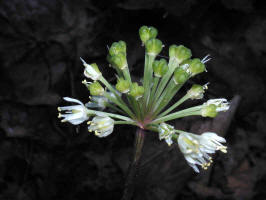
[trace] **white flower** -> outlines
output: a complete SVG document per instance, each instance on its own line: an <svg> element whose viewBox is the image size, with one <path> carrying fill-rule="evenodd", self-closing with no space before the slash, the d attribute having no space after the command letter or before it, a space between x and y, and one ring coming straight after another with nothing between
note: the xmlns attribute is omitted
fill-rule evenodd
<svg viewBox="0 0 266 200"><path fill-rule="evenodd" d="M112 133L113 132L114 124L114 120L112 118L105 116L95 116L92 121L90 121L87 123L91 125L88 128L89 132L90 132L94 131L96 136L101 137L105 137Z"/></svg>
<svg viewBox="0 0 266 200"><path fill-rule="evenodd" d="M94 64L94 66L87 64L81 57L80 59L85 67L84 74L86 77L96 81L96 80L100 80L99 79L102 75L98 68L96 64Z"/></svg>
<svg viewBox="0 0 266 200"><path fill-rule="evenodd" d="M227 142L224 138L219 136L215 133L211 132L206 132L201 135L197 135L190 133L184 133L186 132L179 134L178 140L178 144L180 149L188 163L194 170L195 172L199 173L199 169L198 169L197 165L201 166L205 171L212 162L212 158L207 154L211 154L215 153L215 151L219 150L226 154L227 151L227 147L221 144Z"/></svg>
<svg viewBox="0 0 266 200"><path fill-rule="evenodd" d="M228 101L224 98L220 98L218 99L213 99L209 100L205 103L204 104L204 105L208 105L206 106L213 104L217 107L216 110L217 112L226 111L229 109L230 105Z"/></svg>
<svg viewBox="0 0 266 200"><path fill-rule="evenodd" d="M75 105L62 107L58 107L58 109L59 113L58 118L64 118L60 121L63 122L67 122L67 121L75 125L79 124L83 122L89 118L88 114L88 110L84 105L83 103L78 100L72 98L66 97L63 98L65 101L77 103L80 105ZM64 110L65 114L61 114L60 112Z"/></svg>
<svg viewBox="0 0 266 200"><path fill-rule="evenodd" d="M172 137L174 133L174 127L170 125L165 123L161 123L159 126L158 130L159 132L159 139L162 140L163 138L168 145L169 146L171 146L173 142L172 139Z"/></svg>

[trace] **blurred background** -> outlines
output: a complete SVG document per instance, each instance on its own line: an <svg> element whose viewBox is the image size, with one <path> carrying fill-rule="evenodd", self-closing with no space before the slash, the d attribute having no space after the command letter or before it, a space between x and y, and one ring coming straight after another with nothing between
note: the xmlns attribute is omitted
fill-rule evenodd
<svg viewBox="0 0 266 200"><path fill-rule="evenodd" d="M196 175L187 164L176 146L168 147L166 143L159 141L157 133L147 132L142 160L136 182L137 187L133 199L138 200L227 199L231 200L254 199L265 199L266 167L266 153L265 149L266 135L266 97L265 92L266 36L266 8L263 1L255 0L186 0L115 0L111 1L99 0L0 0L0 7L0 200L46 200L121 199L126 174L132 155L135 128L124 126L116 126L114 132L108 138L100 139L87 131L86 123L75 127L70 124L62 124L57 117L57 106L67 105L61 98L67 96L77 98L84 102L88 102L89 92L81 83L84 78L82 65L78 57L84 58L88 63L96 62L108 80L115 84L114 73L106 61L107 47L117 40L126 40L131 73L137 81L142 76L144 59L144 50L138 37L138 30L142 25L155 26L159 32L158 38L166 45L161 55L167 56L169 44L182 44L192 49L193 56L201 58L210 53L212 60L207 63L208 73L204 73L194 78L183 88L183 93L194 83L203 84L210 81L209 89L204 99L224 97L232 101L231 109L227 112L219 115L216 119L203 119L199 117L190 117L171 122L175 127L196 133L200 133L207 130L216 132L227 139L229 149L227 154L218 153L214 158L214 164L206 171ZM184 107L201 102L187 102Z"/></svg>

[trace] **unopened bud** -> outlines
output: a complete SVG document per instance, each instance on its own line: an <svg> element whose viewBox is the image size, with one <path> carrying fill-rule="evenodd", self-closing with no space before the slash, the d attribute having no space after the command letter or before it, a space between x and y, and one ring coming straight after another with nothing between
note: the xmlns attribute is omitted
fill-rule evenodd
<svg viewBox="0 0 266 200"><path fill-rule="evenodd" d="M124 41L120 41L118 42L114 42L111 46L109 50L109 54L112 56L116 55L120 53L125 53L126 55L126 43Z"/></svg>
<svg viewBox="0 0 266 200"><path fill-rule="evenodd" d="M128 66L127 61L126 54L121 52L116 55L109 57L107 58L110 59L110 63L122 70L126 68Z"/></svg>
<svg viewBox="0 0 266 200"><path fill-rule="evenodd" d="M162 43L159 39L155 39L153 38L149 40L145 43L146 49L146 51L148 55L152 55L154 56L158 55L161 51L163 47Z"/></svg>
<svg viewBox="0 0 266 200"><path fill-rule="evenodd" d="M207 85L203 86L197 84L194 84L191 88L187 93L187 95L188 95L190 99L202 99L205 91L203 90L205 90L207 86L205 86Z"/></svg>
<svg viewBox="0 0 266 200"><path fill-rule="evenodd" d="M183 69L181 68L177 68L174 73L173 79L174 77L174 82L177 84L181 84L185 83L188 79L189 78L189 74Z"/></svg>
<svg viewBox="0 0 266 200"><path fill-rule="evenodd" d="M165 59L159 59L161 60L157 60L153 62L153 67L154 75L157 77L161 77L168 71L168 67L167 62Z"/></svg>
<svg viewBox="0 0 266 200"><path fill-rule="evenodd" d="M153 27L142 26L139 30L139 32L140 38L145 45L146 41L150 40L148 39L156 38L156 37L158 33L157 29Z"/></svg>
<svg viewBox="0 0 266 200"><path fill-rule="evenodd" d="M104 93L104 89L98 81L94 82L89 85L89 90L91 95L96 96L102 96Z"/></svg>
<svg viewBox="0 0 266 200"><path fill-rule="evenodd" d="M192 56L191 50L182 45L176 46L178 45L171 45L169 48L169 55L170 59L174 59L177 60L178 64L179 64L188 59Z"/></svg>
<svg viewBox="0 0 266 200"><path fill-rule="evenodd" d="M197 58L193 59L192 59L189 64L189 70L192 76L194 76L205 71L205 64L201 62L201 60Z"/></svg>
<svg viewBox="0 0 266 200"><path fill-rule="evenodd" d="M130 90L129 94L135 98L137 100L143 96L144 92L144 88L143 86L139 86L138 83L136 83L136 82L132 84Z"/></svg>
<svg viewBox="0 0 266 200"><path fill-rule="evenodd" d="M127 80L122 79L124 78L118 78L117 85L116 83L116 88L119 92L124 93L128 93L130 89L130 82Z"/></svg>

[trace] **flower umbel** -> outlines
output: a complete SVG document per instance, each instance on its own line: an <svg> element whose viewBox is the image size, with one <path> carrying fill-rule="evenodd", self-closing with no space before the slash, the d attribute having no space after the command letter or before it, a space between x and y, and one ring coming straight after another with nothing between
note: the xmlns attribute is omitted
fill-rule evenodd
<svg viewBox="0 0 266 200"><path fill-rule="evenodd" d="M202 85L194 84L185 94L185 95L171 105L171 101L182 87L193 78L206 71L206 63L212 59L208 55L201 59L192 57L192 53L190 49L182 45L169 45L168 54L169 59L159 58L165 56L159 55L164 47L163 42L157 38L158 34L158 30L154 27L142 26L139 31L140 41L140 45L144 46L145 52L145 61L143 72L143 76L140 80L136 80L131 77L129 63L127 59L127 44L123 41L114 42L108 50L107 60L116 73L112 76L117 79L112 84L107 81L96 63L88 64L81 57L80 59L85 68L83 73L88 80L81 81L87 88L91 96L89 97L90 101L85 105L78 100L67 97L63 98L67 101L77 103L78 105L59 107L59 118L63 118L61 122L68 122L77 125L92 118L88 123L88 132L94 132L96 136L101 138L109 135L113 132L115 124L132 125L138 127L136 142L136 148L134 162L138 162L146 130L154 131L159 133L159 139L164 141L170 146L174 144L178 144L180 149L188 163L196 172L199 172L198 165L206 170L212 161L210 154L212 154L219 150L226 153L225 139L212 132L206 132L200 135L189 133L177 129L165 122L189 116L216 117L218 113L229 109L229 104L227 100L223 98L209 100L203 104L181 110L176 110L180 105L186 101L202 99L204 97L208 84Z"/></svg>

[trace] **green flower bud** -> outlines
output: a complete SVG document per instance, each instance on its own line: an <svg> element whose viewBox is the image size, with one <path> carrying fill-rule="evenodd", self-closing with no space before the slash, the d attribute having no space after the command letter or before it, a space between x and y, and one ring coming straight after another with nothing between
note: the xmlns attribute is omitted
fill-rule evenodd
<svg viewBox="0 0 266 200"><path fill-rule="evenodd" d="M94 82L89 85L89 90L91 95L96 96L102 96L104 93L104 89L98 81Z"/></svg>
<svg viewBox="0 0 266 200"><path fill-rule="evenodd" d="M211 104L203 106L202 110L201 111L201 115L204 117L212 117L212 118L216 117L218 113L217 110L217 106L213 104Z"/></svg>
<svg viewBox="0 0 266 200"><path fill-rule="evenodd" d="M150 40L148 39L156 38L156 37L158 33L157 29L153 27L142 26L139 30L139 32L140 38L145 45L146 41Z"/></svg>
<svg viewBox="0 0 266 200"><path fill-rule="evenodd" d="M145 43L147 53L149 54L147 55L151 55L155 56L158 55L161 51L163 47L162 43L159 39L155 39L153 38L149 40Z"/></svg>
<svg viewBox="0 0 266 200"><path fill-rule="evenodd" d="M187 93L187 94L189 97L189 98L193 100L194 99L202 99L203 97L203 95L205 91L206 88L207 90L207 84L203 85L203 86L196 84L194 84L191 88Z"/></svg>
<svg viewBox="0 0 266 200"><path fill-rule="evenodd" d="M128 66L127 61L126 54L121 52L116 55L109 57L107 58L110 59L110 63L122 70L126 68Z"/></svg>
<svg viewBox="0 0 266 200"><path fill-rule="evenodd" d="M177 68L174 73L173 79L174 77L174 82L177 84L181 84L185 83L188 79L189 78L189 74L183 69L181 68Z"/></svg>
<svg viewBox="0 0 266 200"><path fill-rule="evenodd" d="M118 42L114 42L111 46L109 50L109 54L112 56L116 55L120 53L125 53L126 55L126 43L124 41L120 41Z"/></svg>
<svg viewBox="0 0 266 200"><path fill-rule="evenodd" d="M157 60L153 62L153 67L154 75L157 77L162 77L168 70L168 65L166 60L164 59L159 59L161 60Z"/></svg>
<svg viewBox="0 0 266 200"><path fill-rule="evenodd" d="M130 82L127 80L122 79L124 78L118 78L116 86L116 88L119 92L124 93L128 93L130 89Z"/></svg>
<svg viewBox="0 0 266 200"><path fill-rule="evenodd" d="M144 92L144 88L143 86L139 86L138 83L134 82L136 83L132 83L129 94L135 98L137 100L143 96Z"/></svg>
<svg viewBox="0 0 266 200"><path fill-rule="evenodd" d="M171 45L169 48L169 55L170 59L176 59L178 63L179 64L188 59L192 56L191 50L187 48L182 45L176 46L178 45Z"/></svg>
<svg viewBox="0 0 266 200"><path fill-rule="evenodd" d="M194 76L205 71L205 64L201 62L201 60L197 58L193 59L192 59L189 64L189 70L192 76Z"/></svg>

